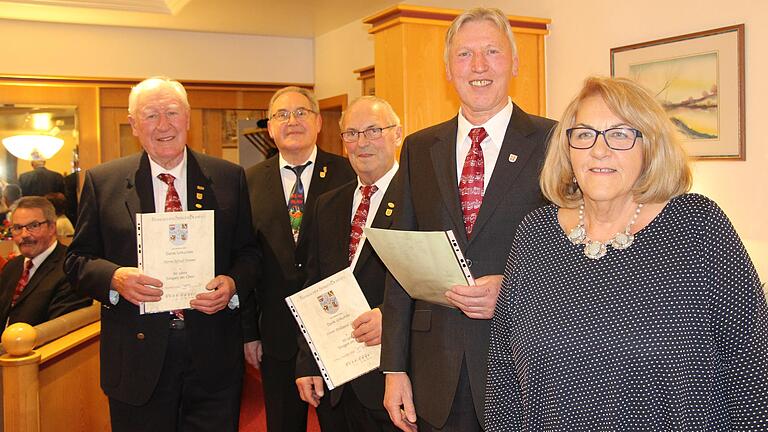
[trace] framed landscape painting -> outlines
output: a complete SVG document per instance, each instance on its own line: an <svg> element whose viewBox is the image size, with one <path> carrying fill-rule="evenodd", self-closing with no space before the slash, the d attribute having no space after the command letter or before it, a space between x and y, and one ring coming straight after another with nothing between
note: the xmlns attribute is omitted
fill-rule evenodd
<svg viewBox="0 0 768 432"><path fill-rule="evenodd" d="M744 41L744 24L732 26L626 46L611 49L611 76L631 78L649 89L664 108L680 136L689 155L698 159L722 159L745 160Z"/></svg>

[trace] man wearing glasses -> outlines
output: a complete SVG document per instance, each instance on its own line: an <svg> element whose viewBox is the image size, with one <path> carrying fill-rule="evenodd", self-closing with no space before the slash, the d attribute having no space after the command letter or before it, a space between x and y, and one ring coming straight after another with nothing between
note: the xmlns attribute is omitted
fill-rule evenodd
<svg viewBox="0 0 768 432"><path fill-rule="evenodd" d="M385 100L372 96L364 96L351 103L340 120L342 139L357 177L343 186L320 196L314 210L310 232L311 241L308 256L308 274L307 285L313 284L350 266L372 310L361 314L354 322L353 336L358 343L373 346L381 343L382 316L379 306L383 300L387 269L363 236L363 227L390 228L395 205L395 193L389 186L399 167L395 160L396 150L402 142L402 129L398 116ZM384 377L378 368L330 392L330 396L323 397L326 393L318 367L310 352L307 344L302 342L297 367L297 384L301 398L316 407L322 399L330 399L333 408L344 412L349 431L370 432L396 431L395 427L383 407Z"/></svg>
<svg viewBox="0 0 768 432"><path fill-rule="evenodd" d="M0 274L0 319L5 327L10 324L20 322L36 325L78 309L89 306L93 301L79 295L72 290L63 271L63 265L67 248L57 242L55 209L47 199L37 196L28 196L20 199L11 209L11 232L14 242L19 249L20 255L10 260Z"/></svg>
<svg viewBox="0 0 768 432"><path fill-rule="evenodd" d="M277 91L270 100L268 130L280 153L246 171L251 200L253 226L263 251L262 277L256 288L256 299L243 306L243 320L246 359L253 367L261 367L268 432L305 432L308 406L300 398L294 382L296 362L298 329L284 299L300 290L306 282L306 259L309 242L305 229L317 196L354 179L354 173L346 159L319 150L316 145L317 136L322 126L318 103L311 90L297 87L287 87ZM344 430L342 425L335 422L328 404L323 402L318 409L318 416L323 430Z"/></svg>

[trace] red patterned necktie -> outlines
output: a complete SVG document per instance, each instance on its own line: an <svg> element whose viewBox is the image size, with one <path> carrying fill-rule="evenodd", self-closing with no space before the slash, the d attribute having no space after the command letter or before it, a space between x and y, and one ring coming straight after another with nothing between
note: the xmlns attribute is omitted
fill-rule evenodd
<svg viewBox="0 0 768 432"><path fill-rule="evenodd" d="M488 135L483 127L470 129L469 136L472 143L464 163L459 184L460 200L467 237L470 238L482 202L484 190L484 162L483 151L480 144Z"/></svg>
<svg viewBox="0 0 768 432"><path fill-rule="evenodd" d="M375 185L371 185L369 186L361 186L360 189L362 194L362 198L353 218L351 226L349 246L349 263L351 264L354 258L361 238L363 234L363 228L366 224L369 210L371 197L379 188Z"/></svg>
<svg viewBox="0 0 768 432"><path fill-rule="evenodd" d="M164 212L173 212L182 211L182 207L180 199L176 189L174 185L175 178L172 174L163 173L158 175L159 179L168 185L168 189L166 194Z"/></svg>
<svg viewBox="0 0 768 432"><path fill-rule="evenodd" d="M164 211L167 212L178 212L183 210L178 193L174 185L175 179L173 175L166 173L158 174L159 179L168 185L168 189L166 193ZM184 318L183 310L174 310L170 312L182 321Z"/></svg>
<svg viewBox="0 0 768 432"><path fill-rule="evenodd" d="M20 278L15 288L14 294L13 294L11 306L13 307L16 303L29 281L29 277L30 271L33 266L33 261L30 259L25 262L24 269Z"/></svg>

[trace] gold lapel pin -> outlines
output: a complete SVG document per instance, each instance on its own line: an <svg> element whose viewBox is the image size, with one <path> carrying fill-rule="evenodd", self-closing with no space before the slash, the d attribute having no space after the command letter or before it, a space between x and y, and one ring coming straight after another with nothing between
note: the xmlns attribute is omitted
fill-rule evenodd
<svg viewBox="0 0 768 432"><path fill-rule="evenodd" d="M392 202L388 202L387 205L387 207L391 209L395 207L395 204Z"/></svg>
<svg viewBox="0 0 768 432"><path fill-rule="evenodd" d="M517 162L516 161L518 157L516 154L510 154L508 158L508 161L511 163Z"/></svg>
<svg viewBox="0 0 768 432"><path fill-rule="evenodd" d="M319 177L321 178L325 178L327 173L327 166L323 166L323 167L320 173L319 172Z"/></svg>
<svg viewBox="0 0 768 432"><path fill-rule="evenodd" d="M204 186L198 185L196 187L197 190L203 191L205 190Z"/></svg>
<svg viewBox="0 0 768 432"><path fill-rule="evenodd" d="M197 203L195 205L196 208L201 209L203 206L201 204Z"/></svg>
<svg viewBox="0 0 768 432"><path fill-rule="evenodd" d="M203 194L201 193L196 193L196 199L201 200L203 199Z"/></svg>
<svg viewBox="0 0 768 432"><path fill-rule="evenodd" d="M387 210L386 208L385 215L388 217L392 216L393 212L394 211L390 208L388 208Z"/></svg>

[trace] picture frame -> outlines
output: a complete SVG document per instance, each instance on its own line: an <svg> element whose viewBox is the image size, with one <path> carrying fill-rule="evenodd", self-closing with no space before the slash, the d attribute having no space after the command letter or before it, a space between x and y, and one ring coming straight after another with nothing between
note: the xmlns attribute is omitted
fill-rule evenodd
<svg viewBox="0 0 768 432"><path fill-rule="evenodd" d="M745 94L744 23L720 28L619 47L611 49L611 76L631 78L649 89L665 109L680 135L683 145L693 159L746 160L745 113Z"/></svg>

